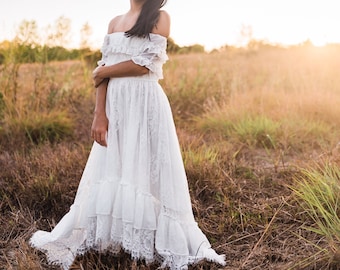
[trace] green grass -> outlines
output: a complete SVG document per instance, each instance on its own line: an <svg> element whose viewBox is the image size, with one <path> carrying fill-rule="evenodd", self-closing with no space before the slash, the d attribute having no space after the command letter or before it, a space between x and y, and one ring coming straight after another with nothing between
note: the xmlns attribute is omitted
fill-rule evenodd
<svg viewBox="0 0 340 270"><path fill-rule="evenodd" d="M3 128L0 132L0 137L15 140L15 139L22 140L29 142L33 144L38 144L47 141L54 143L62 140L68 138L72 137L74 129L74 121L70 117L65 111L60 111L57 110L49 112L33 112L29 114L14 118L11 118L11 120L4 124Z"/></svg>
<svg viewBox="0 0 340 270"><path fill-rule="evenodd" d="M200 130L204 132L213 133L215 132L228 139L242 143L252 147L275 148L276 144L280 137L280 123L276 122L265 116L255 116L248 115L240 116L239 119L233 119L227 115L224 117L220 115L216 117L209 116L197 119L197 125Z"/></svg>
<svg viewBox="0 0 340 270"><path fill-rule="evenodd" d="M326 162L325 164L316 166L312 168L302 169L301 174L297 177L292 189L301 207L304 211L311 219L313 221L311 225L306 225L304 228L319 235L326 240L321 242L322 244L318 245L317 243L314 245L318 246L319 252L323 254L322 258L327 258L331 262L340 252L340 169L337 164Z"/></svg>

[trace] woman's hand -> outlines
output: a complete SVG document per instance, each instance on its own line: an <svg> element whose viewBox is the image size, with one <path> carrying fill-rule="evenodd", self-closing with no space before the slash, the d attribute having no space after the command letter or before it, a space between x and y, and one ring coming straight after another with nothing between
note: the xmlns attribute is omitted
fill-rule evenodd
<svg viewBox="0 0 340 270"><path fill-rule="evenodd" d="M95 141L102 146L107 146L106 135L107 137L108 125L108 119L105 113L95 113L91 129L91 138Z"/></svg>
<svg viewBox="0 0 340 270"><path fill-rule="evenodd" d="M105 67L103 66L99 66L95 68L92 74L92 76L94 83L95 88L97 88L106 78L101 75L102 74Z"/></svg>

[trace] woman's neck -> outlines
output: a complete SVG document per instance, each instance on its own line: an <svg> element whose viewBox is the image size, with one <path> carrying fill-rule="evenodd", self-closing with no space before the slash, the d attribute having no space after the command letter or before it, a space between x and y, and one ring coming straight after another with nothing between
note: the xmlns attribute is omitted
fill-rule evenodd
<svg viewBox="0 0 340 270"><path fill-rule="evenodd" d="M146 0L130 0L130 8L129 13L133 14L136 13L140 13L140 12L145 1Z"/></svg>

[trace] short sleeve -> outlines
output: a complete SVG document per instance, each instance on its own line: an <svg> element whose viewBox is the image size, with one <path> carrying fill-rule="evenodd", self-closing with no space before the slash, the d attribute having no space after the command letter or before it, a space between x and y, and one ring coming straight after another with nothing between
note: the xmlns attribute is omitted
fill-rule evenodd
<svg viewBox="0 0 340 270"><path fill-rule="evenodd" d="M162 77L162 67L164 63L169 59L166 53L166 42L167 42L166 38L158 35L153 35L149 41L145 45L145 46L141 52L135 55L133 55L131 59L134 63L147 68L153 73L154 73L160 77Z"/></svg>
<svg viewBox="0 0 340 270"><path fill-rule="evenodd" d="M104 39L104 41L101 48L102 57L98 62L97 60L97 65L100 66L106 65L107 63L108 55L108 51L107 49L110 43L109 37L107 34Z"/></svg>

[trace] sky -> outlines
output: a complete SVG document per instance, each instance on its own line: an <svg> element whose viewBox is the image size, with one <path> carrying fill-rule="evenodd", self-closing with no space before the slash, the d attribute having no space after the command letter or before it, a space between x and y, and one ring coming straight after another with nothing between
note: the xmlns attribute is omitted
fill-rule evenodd
<svg viewBox="0 0 340 270"><path fill-rule="evenodd" d="M252 28L252 38L273 43L279 43L284 45L297 44L309 39L316 45L323 45L327 43L340 43L340 18L338 10L338 0L169 0L164 9L171 15L171 38L181 46L187 46L195 44L201 44L208 50L226 45L241 45L246 41L245 36L241 34L241 29ZM126 12L129 7L129 0L60 0L56 1L50 0L0 0L0 40L12 39L19 24L24 20L34 20L42 30L49 25L53 25L58 18L63 16L71 20L72 30L72 43L75 48L79 45L80 30L86 22L93 28L90 43L94 48L99 48L106 33L109 21L114 17Z"/></svg>

